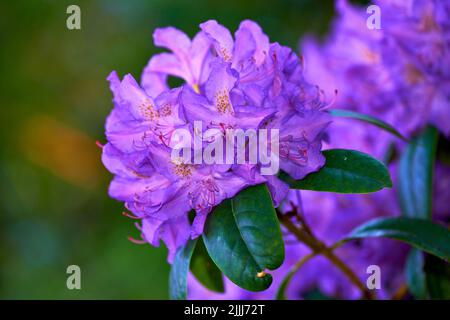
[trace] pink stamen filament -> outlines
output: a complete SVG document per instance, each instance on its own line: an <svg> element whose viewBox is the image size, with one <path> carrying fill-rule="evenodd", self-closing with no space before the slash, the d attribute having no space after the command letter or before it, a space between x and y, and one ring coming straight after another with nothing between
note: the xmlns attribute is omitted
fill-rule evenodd
<svg viewBox="0 0 450 320"><path fill-rule="evenodd" d="M130 236L127 237L129 241L135 244L145 244L148 243L144 240L139 240L134 238Z"/></svg>
<svg viewBox="0 0 450 320"><path fill-rule="evenodd" d="M122 215L129 218L137 220L140 220L144 217L139 217L132 214L126 212L122 212Z"/></svg>
<svg viewBox="0 0 450 320"><path fill-rule="evenodd" d="M103 149L104 145L102 144L97 140L96 139L95 143L99 148Z"/></svg>

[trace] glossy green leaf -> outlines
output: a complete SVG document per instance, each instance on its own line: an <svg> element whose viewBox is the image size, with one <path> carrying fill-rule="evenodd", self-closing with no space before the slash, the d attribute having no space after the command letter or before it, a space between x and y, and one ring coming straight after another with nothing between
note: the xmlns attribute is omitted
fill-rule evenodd
<svg viewBox="0 0 450 320"><path fill-rule="evenodd" d="M232 199L232 210L237 226L242 237L253 257L260 267L272 270L277 268L284 262L284 243L280 226L272 201L269 190L265 184L261 184L243 190Z"/></svg>
<svg viewBox="0 0 450 320"><path fill-rule="evenodd" d="M426 219L431 217L432 205L432 185L437 139L437 130L432 127L427 127L425 131L408 145L402 155L400 160L398 186L399 184L398 192L403 215L412 218L422 218Z"/></svg>
<svg viewBox="0 0 450 320"><path fill-rule="evenodd" d="M189 240L187 244L183 247L179 248L175 256L171 269L169 277L169 292L171 300L185 300L187 297L187 278L189 270L190 261L194 250L197 243L197 239L193 240Z"/></svg>
<svg viewBox="0 0 450 320"><path fill-rule="evenodd" d="M354 150L338 149L330 149L323 152L326 159L325 165L318 171L307 175L304 179L298 180L294 180L284 172L280 173L279 177L290 185L292 189L323 191L341 193L367 193L374 192L386 187L393 187L388 170L384 164L368 155Z"/></svg>
<svg viewBox="0 0 450 320"><path fill-rule="evenodd" d="M266 269L274 269L281 265L284 258L284 248L279 224L266 185L259 185L242 191L235 199L223 201L209 216L206 223L203 238L208 252L213 261L228 278L242 288L252 291L261 291L267 289L273 280L270 274L260 273Z"/></svg>
<svg viewBox="0 0 450 320"><path fill-rule="evenodd" d="M427 295L426 277L424 271L424 264L425 264L423 252L414 248L409 252L405 268L406 283L408 287L410 292L418 299L426 299Z"/></svg>
<svg viewBox="0 0 450 320"><path fill-rule="evenodd" d="M380 237L390 238L402 241L445 260L450 259L450 231L441 225L428 220L409 218L377 218L366 223L354 229L344 240L346 241L359 238Z"/></svg>
<svg viewBox="0 0 450 320"><path fill-rule="evenodd" d="M398 194L403 215L407 217L427 219L431 219L432 207L432 185L437 144L437 129L428 127L415 139L408 144L403 153L400 160L398 183ZM424 299L429 295L427 286L427 282L435 276L425 274L424 267L424 253L417 250L412 250L409 254L405 270L406 279L409 290L417 299Z"/></svg>
<svg viewBox="0 0 450 320"><path fill-rule="evenodd" d="M405 141L408 140L404 136L399 133L396 129L389 124L375 117L360 113L354 111L338 109L333 109L329 111L332 116L340 117L349 118L365 122L376 126L392 134Z"/></svg>
<svg viewBox="0 0 450 320"><path fill-rule="evenodd" d="M190 269L198 281L211 291L220 292L224 292L223 276L221 272L211 259L202 240L201 237L198 241L191 260Z"/></svg>

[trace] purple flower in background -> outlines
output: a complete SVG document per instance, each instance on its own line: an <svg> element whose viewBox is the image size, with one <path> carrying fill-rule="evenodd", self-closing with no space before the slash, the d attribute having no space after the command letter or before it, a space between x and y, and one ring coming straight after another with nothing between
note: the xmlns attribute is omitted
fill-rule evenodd
<svg viewBox="0 0 450 320"><path fill-rule="evenodd" d="M399 215L399 210L396 201L396 194L390 190L385 190L369 195L345 195L310 192L302 192L302 201L305 217L319 238L324 240L327 245L331 245L342 238L357 226L373 218ZM377 293L378 298L387 299L401 286L404 280L402 274L404 261L408 246L391 240L366 239L361 241L351 242L336 250L336 254L357 274L361 281L365 283L367 276L366 270L369 265L379 265L383 273L381 288ZM303 292L316 288L326 295L336 297L352 299L360 298L360 292L355 286L351 285L348 279L328 261L324 259L316 259L308 263L293 283L293 288L298 283L298 291ZM307 280L309 287L301 284Z"/></svg>
<svg viewBox="0 0 450 320"><path fill-rule="evenodd" d="M318 88L304 80L301 60L289 49L269 40L256 23L248 20L242 22L233 39L229 31L213 20L200 24L201 30L192 40L184 33L172 27L157 29L153 35L155 45L170 50L151 57L143 73L140 86L130 74L121 79L113 71L108 78L113 96L114 107L106 122L106 135L108 142L103 149L102 162L114 176L109 189L110 196L125 203L126 208L142 223L137 224L144 242L157 246L162 239L169 250L169 262L179 247L202 233L206 217L216 205L233 196L245 187L267 182L276 206L286 197L289 188L275 176L260 175L261 164L196 163L196 156L209 150L215 143L227 141L227 129L255 130L264 129L280 129L280 167L296 178L302 178L309 173L320 169L325 162L321 152L324 131L331 119L323 110L326 105ZM214 128L215 135L202 138L199 150L189 142L180 142L179 129L184 129L194 138ZM175 76L184 80L185 84L177 88L169 88L167 81L168 76ZM174 158L172 152L181 144L182 155ZM189 223L188 214L192 210L196 212L193 222ZM245 153L249 154L249 147L244 145ZM236 146L231 158L236 159ZM200 130L195 124L201 123Z"/></svg>
<svg viewBox="0 0 450 320"><path fill-rule="evenodd" d="M449 34L450 4L446 1L435 0L423 1L413 1L401 3L387 0L380 0L376 3L381 7L385 22L383 27L385 34L381 48L382 58L385 64L389 69L398 93L405 103L416 108L422 108L422 115L446 135L450 136L450 119L449 115L450 93L450 39ZM399 20L398 11L402 13Z"/></svg>
<svg viewBox="0 0 450 320"><path fill-rule="evenodd" d="M360 111L376 116L392 124L407 136L413 134L430 122L437 126L440 131L448 136L450 132L450 118L448 114L449 97L450 41L448 34L448 19L450 14L448 8L442 1L396 1L382 0L375 2L381 7L382 19L381 30L372 30L365 27L367 16L364 8L356 8L342 0L336 2L339 16L333 25L333 31L324 45L319 45L317 41L309 37L302 42L302 51L309 67L305 71L308 78L313 78L329 94L337 88L339 96L336 106Z"/></svg>

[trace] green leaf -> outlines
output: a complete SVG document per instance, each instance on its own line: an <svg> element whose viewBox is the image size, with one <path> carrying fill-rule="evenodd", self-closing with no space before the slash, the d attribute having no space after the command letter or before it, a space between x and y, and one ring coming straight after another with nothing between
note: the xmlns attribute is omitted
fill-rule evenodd
<svg viewBox="0 0 450 320"><path fill-rule="evenodd" d="M204 242L208 252L213 261L228 278L242 288L252 291L261 291L267 289L272 282L272 277L268 274L261 278L256 275L265 269L258 265L256 261L251 254L238 229L231 208L231 200L225 200L211 213L207 220L203 237Z"/></svg>
<svg viewBox="0 0 450 320"><path fill-rule="evenodd" d="M437 145L437 130L432 127L427 127L420 135L408 144L403 153L400 160L399 171L398 195L403 215L412 218L431 219L432 211L432 186ZM418 299L424 299L429 295L427 285L430 279L433 279L433 275L428 276L424 270L424 253L417 250L412 250L409 254L405 270L408 288L413 295Z"/></svg>
<svg viewBox="0 0 450 320"><path fill-rule="evenodd" d="M266 269L274 269L282 264L284 257L284 246L280 228L267 186L260 185L244 190L232 200L226 200L216 207L207 220L203 237L206 248L213 261L228 278L242 288L252 291L261 291L267 289L273 281L270 274L260 273Z"/></svg>
<svg viewBox="0 0 450 320"><path fill-rule="evenodd" d="M207 251L202 239L199 239L191 260L190 269L198 281L211 291L220 292L224 292L224 287L222 274L221 272L211 259Z"/></svg>
<svg viewBox="0 0 450 320"><path fill-rule="evenodd" d="M428 220L409 218L376 218L354 229L343 241L348 241L353 239L373 237L381 237L390 238L402 241L445 260L450 259L450 231L441 225L432 222Z"/></svg>
<svg viewBox="0 0 450 320"><path fill-rule="evenodd" d="M293 179L287 174L281 171L279 178L288 183L292 189L323 191L341 193L366 193L378 191L385 187L393 187L388 170L384 164L368 155L354 150L338 149L332 149L323 151L326 161L325 165L318 171L307 175L304 179L298 180Z"/></svg>
<svg viewBox="0 0 450 320"><path fill-rule="evenodd" d="M377 118L364 114L348 110L337 109L333 109L329 111L332 116L348 118L354 119L368 123L376 126L388 132L405 141L408 140L402 135L393 127L389 124Z"/></svg>
<svg viewBox="0 0 450 320"><path fill-rule="evenodd" d="M427 255L425 259L425 266L426 282L429 295L430 299L437 299L450 300L450 264L447 263L431 255Z"/></svg>
<svg viewBox="0 0 450 320"><path fill-rule="evenodd" d="M406 263L405 270L406 282L410 292L412 293L415 298L419 299L423 299L427 298L428 292L427 294L426 277L424 271L424 266L425 262L423 253L419 250L413 248L409 253Z"/></svg>
<svg viewBox="0 0 450 320"><path fill-rule="evenodd" d="M427 219L431 218L432 206L432 189L433 175L437 141L437 130L432 127L427 127L423 133L410 143L408 145L402 155L400 160L399 171L399 185L398 192L403 215L412 218L422 218Z"/></svg>
<svg viewBox="0 0 450 320"><path fill-rule="evenodd" d="M253 257L260 267L272 270L277 269L284 262L284 243L280 226L272 201L269 190L265 184L261 184L243 190L232 199L232 210L237 226L242 237Z"/></svg>
<svg viewBox="0 0 450 320"><path fill-rule="evenodd" d="M189 270L189 266L193 252L197 243L197 239L189 240L186 245L178 249L173 262L170 273L169 278L169 295L172 300L185 300L187 297L187 278Z"/></svg>

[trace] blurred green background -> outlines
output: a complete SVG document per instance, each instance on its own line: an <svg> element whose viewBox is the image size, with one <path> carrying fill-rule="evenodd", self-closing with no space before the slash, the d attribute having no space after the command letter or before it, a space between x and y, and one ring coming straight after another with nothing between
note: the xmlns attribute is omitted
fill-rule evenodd
<svg viewBox="0 0 450 320"><path fill-rule="evenodd" d="M93 299L168 299L168 267L165 247L155 248L148 245L136 245L126 240L129 235L140 238L131 220L121 215L123 205L107 197L107 187L111 176L100 162L101 151L95 144L96 139L104 143L103 127L105 119L112 107L111 94L105 79L111 70L117 70L121 76L129 72L139 79L142 70L151 55L161 50L153 46L151 35L156 27L173 25L193 36L200 22L213 18L234 31L241 20L249 18L258 22L273 41L296 48L300 36L305 33L324 33L333 14L333 2L312 0L279 0L267 2L257 0L199 1L142 0L124 1L97 0L93 1L29 1L17 0L0 3L1 60L0 162L0 298L7 299ZM67 30L66 25L66 7L75 3L81 7L81 30ZM81 290L67 290L66 285L66 267L72 263L81 267Z"/></svg>

